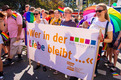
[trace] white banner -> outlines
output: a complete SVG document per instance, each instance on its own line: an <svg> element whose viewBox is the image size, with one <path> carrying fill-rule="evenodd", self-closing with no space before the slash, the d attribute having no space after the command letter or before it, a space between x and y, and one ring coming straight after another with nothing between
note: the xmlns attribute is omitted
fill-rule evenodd
<svg viewBox="0 0 121 80"><path fill-rule="evenodd" d="M94 79L92 78L93 74L94 68L96 56L97 49L98 43L98 39L99 31L95 30L91 30L78 28L68 27L61 26L47 25L42 24L40 25L35 25L35 23L28 23L27 32L28 55L29 59L31 59L35 61L45 65L70 76L74 76L82 79L89 80Z"/></svg>

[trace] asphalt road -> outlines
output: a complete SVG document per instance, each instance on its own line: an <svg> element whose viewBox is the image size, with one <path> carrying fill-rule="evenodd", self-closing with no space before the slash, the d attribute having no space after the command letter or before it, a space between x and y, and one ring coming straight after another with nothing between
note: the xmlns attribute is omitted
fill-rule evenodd
<svg viewBox="0 0 121 80"><path fill-rule="evenodd" d="M16 56L14 59L15 61L12 65L4 67L4 77L5 79L3 80L69 80L69 76L68 76L64 74L59 72L57 75L55 75L52 73L55 71L47 67L48 71L47 69L47 72L43 72L42 67L37 70L33 70L33 69L36 65L36 62L32 61L31 65L32 64L31 68L29 65L29 62L26 54L24 52L23 54L23 60L20 62L16 62L16 58L17 60ZM113 76L111 72L110 73L110 68L106 68L108 67L104 65L104 61L102 57L98 68L98 72L99 72L96 78L93 79L96 80L121 80L121 76L120 75L118 76ZM121 54L119 54L117 65L117 73L120 74L121 66Z"/></svg>

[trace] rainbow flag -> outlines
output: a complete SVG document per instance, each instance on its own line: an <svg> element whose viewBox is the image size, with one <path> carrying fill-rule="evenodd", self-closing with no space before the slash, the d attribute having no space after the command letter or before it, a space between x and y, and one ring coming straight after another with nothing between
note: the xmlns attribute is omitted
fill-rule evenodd
<svg viewBox="0 0 121 80"><path fill-rule="evenodd" d="M58 11L62 13L64 13L64 7L62 8L63 7L58 7Z"/></svg>
<svg viewBox="0 0 121 80"><path fill-rule="evenodd" d="M26 12L24 18L25 16L26 21L30 22L28 23L33 23L35 20L34 13L30 12Z"/></svg>
<svg viewBox="0 0 121 80"><path fill-rule="evenodd" d="M119 74L115 72L113 72L112 75L115 76L119 76Z"/></svg>
<svg viewBox="0 0 121 80"><path fill-rule="evenodd" d="M6 41L9 40L9 36L4 32L1 33L2 38Z"/></svg>
<svg viewBox="0 0 121 80"><path fill-rule="evenodd" d="M13 13L11 17L16 20L16 19L18 15L17 13Z"/></svg>

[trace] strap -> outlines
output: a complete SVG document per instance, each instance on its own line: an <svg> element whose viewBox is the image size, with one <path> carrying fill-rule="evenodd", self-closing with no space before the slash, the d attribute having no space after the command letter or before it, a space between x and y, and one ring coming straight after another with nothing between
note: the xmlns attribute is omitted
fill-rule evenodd
<svg viewBox="0 0 121 80"><path fill-rule="evenodd" d="M104 39L107 37L107 33L109 21L108 21L106 25L104 37Z"/></svg>
<svg viewBox="0 0 121 80"><path fill-rule="evenodd" d="M91 21L91 25L92 23L93 22L95 18L93 17Z"/></svg>

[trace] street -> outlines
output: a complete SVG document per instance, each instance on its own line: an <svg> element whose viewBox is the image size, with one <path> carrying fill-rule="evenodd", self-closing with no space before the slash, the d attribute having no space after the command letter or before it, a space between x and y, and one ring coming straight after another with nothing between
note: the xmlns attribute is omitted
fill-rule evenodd
<svg viewBox="0 0 121 80"><path fill-rule="evenodd" d="M43 72L42 67L37 70L33 70L33 69L36 65L36 62L32 61L31 64L32 64L30 68L29 63L29 61L27 57L26 53L23 52L23 60L20 62L16 62L16 58L17 59L15 55L14 62L12 65L4 67L4 73L5 79L3 80L69 80L69 76L65 75L64 74L59 72L59 74L55 75L52 73L56 70L51 69L47 67L48 71L47 69L47 72ZM105 66L104 63L103 59L102 57L98 68L98 74L96 78L93 79L96 80L121 80L121 76L113 76L111 72L110 73L110 69ZM119 66L121 66L120 62L121 64L121 54L119 54L117 65L117 73L120 74L121 67Z"/></svg>

